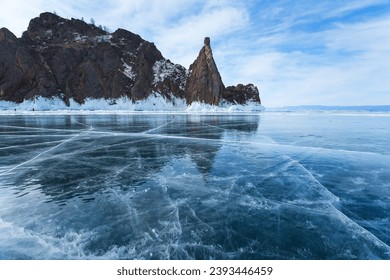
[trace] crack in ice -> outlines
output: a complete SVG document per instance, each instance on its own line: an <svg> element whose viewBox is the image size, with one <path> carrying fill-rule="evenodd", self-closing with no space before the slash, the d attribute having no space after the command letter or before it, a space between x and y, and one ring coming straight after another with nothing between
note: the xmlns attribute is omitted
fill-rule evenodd
<svg viewBox="0 0 390 280"><path fill-rule="evenodd" d="M41 152L32 158L13 167L4 172L0 173L0 176L6 175L19 168L34 161L44 155L50 152L67 143L72 141L77 138L83 134L87 132L88 131L84 131L80 133L63 141L57 145L54 146L42 152ZM88 126L84 124L81 124L89 128L89 132L90 131L92 130L92 126Z"/></svg>
<svg viewBox="0 0 390 280"><path fill-rule="evenodd" d="M146 131L142 132L142 134L147 134L153 131L155 131L172 123L175 122L176 118L175 114L173 120L157 127L152 129L150 129Z"/></svg>

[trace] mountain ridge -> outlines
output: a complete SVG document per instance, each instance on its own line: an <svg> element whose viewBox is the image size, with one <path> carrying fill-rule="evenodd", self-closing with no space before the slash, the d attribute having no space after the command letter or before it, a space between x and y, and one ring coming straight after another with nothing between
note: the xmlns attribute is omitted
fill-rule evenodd
<svg viewBox="0 0 390 280"><path fill-rule="evenodd" d="M134 102L146 99L156 93L171 103L177 98L185 100L188 105L196 101L217 106L223 102L233 104L245 104L249 102L261 103L258 88L251 84L225 87L212 55L210 39L206 36L203 47L189 70L165 58L153 43L142 39L139 35L123 29L118 29L111 33L77 19L65 19L54 14L46 12L31 20L27 29L19 39L12 32L5 28L0 28L0 100L18 103L37 98L60 98L68 107L72 99L81 105L88 99L97 99L101 98L113 100L125 97Z"/></svg>

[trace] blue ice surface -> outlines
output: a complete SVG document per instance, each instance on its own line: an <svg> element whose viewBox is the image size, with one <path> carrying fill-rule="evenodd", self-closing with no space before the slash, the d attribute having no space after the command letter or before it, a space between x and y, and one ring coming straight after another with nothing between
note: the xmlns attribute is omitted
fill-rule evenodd
<svg viewBox="0 0 390 280"><path fill-rule="evenodd" d="M390 113L304 112L265 112L257 114L135 114L3 115L0 119L0 259L390 259Z"/></svg>

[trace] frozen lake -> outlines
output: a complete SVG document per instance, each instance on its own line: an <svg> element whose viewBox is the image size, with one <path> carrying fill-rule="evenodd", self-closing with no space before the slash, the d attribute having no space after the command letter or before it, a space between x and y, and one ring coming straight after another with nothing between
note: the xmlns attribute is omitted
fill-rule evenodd
<svg viewBox="0 0 390 280"><path fill-rule="evenodd" d="M390 113L324 113L264 112L257 114L181 114L43 115L0 115L0 259L390 259Z"/></svg>

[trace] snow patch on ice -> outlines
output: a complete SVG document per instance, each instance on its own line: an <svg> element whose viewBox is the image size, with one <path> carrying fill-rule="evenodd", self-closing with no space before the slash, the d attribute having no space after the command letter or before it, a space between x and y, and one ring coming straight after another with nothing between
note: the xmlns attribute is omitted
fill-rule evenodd
<svg viewBox="0 0 390 280"><path fill-rule="evenodd" d="M70 105L66 106L62 99L58 98L48 98L38 97L34 100L26 100L21 103L16 103L8 101L0 101L0 114L15 114L38 112L60 112L64 113L71 112L86 112L90 111L99 112L109 112L116 111L120 112L153 111L170 112L168 111L183 112L256 112L265 110L262 105L255 103L249 103L246 105L234 105L227 103L222 103L218 106L197 102L187 105L185 99L174 97L169 100L158 93L154 93L144 100L133 101L127 97L123 97L116 99L97 99L87 98L83 104L78 103L72 99L69 100Z"/></svg>
<svg viewBox="0 0 390 280"><path fill-rule="evenodd" d="M191 112L255 112L264 111L264 107L262 105L255 102L248 102L248 103L244 105L238 104L233 104L226 102L220 102L219 106L207 104L200 102L194 102L188 106L186 110L186 111Z"/></svg>
<svg viewBox="0 0 390 280"><path fill-rule="evenodd" d="M179 98L175 98L171 101L156 93L151 95L146 99L133 102L129 97L124 97L116 99L102 99L104 98L97 99L87 98L83 104L78 103L72 99L69 100L69 107L59 98L48 98L38 97L34 100L27 100L22 103L17 103L6 101L0 101L0 115L10 111L16 113L36 111L115 111L172 111L185 110L186 106L185 100Z"/></svg>
<svg viewBox="0 0 390 280"><path fill-rule="evenodd" d="M64 101L59 98L48 98L38 97L34 100L26 100L21 103L17 103L9 101L0 101L0 111L31 111L35 110L39 111L56 110L64 110L69 109L64 102ZM71 98L71 105L76 102Z"/></svg>
<svg viewBox="0 0 390 280"><path fill-rule="evenodd" d="M80 233L69 231L63 236L56 237L50 234L47 234L36 232L3 220L0 217L0 229L2 233L10 237L6 242L0 239L0 259L14 259L42 259L46 255L53 259L84 259L94 257L86 255L83 251L83 246L91 237L91 233ZM23 246L18 246L15 244L23 244Z"/></svg>

